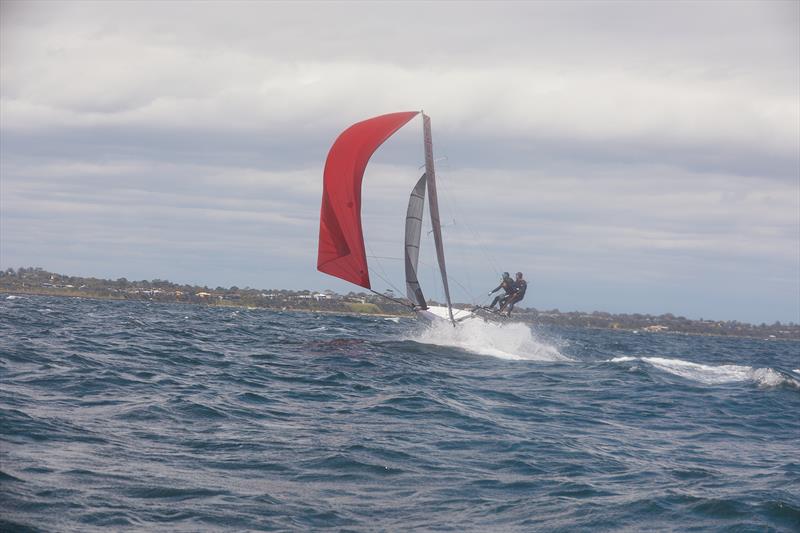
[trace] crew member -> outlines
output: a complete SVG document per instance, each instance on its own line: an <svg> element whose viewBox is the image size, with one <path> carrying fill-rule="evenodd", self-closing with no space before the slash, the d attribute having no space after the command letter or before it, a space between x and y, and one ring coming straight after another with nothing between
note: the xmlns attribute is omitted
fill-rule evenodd
<svg viewBox="0 0 800 533"><path fill-rule="evenodd" d="M501 313L505 312L506 316L510 316L515 304L522 300L524 298L527 287L527 281L523 279L523 272L516 272L516 278L513 283L514 285L514 289L512 294L506 298L505 302L501 304L500 311Z"/></svg>
<svg viewBox="0 0 800 533"><path fill-rule="evenodd" d="M499 286L489 292L489 296L502 289L504 290L504 293L499 295L494 299L489 308L492 309L499 303L501 308L503 307L508 297L513 294L516 288L513 280L510 276L508 272L503 272L501 282Z"/></svg>

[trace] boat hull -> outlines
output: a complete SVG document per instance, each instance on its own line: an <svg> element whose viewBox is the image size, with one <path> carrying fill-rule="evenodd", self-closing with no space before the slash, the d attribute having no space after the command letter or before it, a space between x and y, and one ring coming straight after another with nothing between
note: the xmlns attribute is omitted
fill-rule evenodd
<svg viewBox="0 0 800 533"><path fill-rule="evenodd" d="M420 309L416 310L417 317L429 323L446 322L450 322L448 308L444 306L430 306L426 309ZM468 310L458 309L453 309L453 318L458 322L472 318L477 318L477 315Z"/></svg>

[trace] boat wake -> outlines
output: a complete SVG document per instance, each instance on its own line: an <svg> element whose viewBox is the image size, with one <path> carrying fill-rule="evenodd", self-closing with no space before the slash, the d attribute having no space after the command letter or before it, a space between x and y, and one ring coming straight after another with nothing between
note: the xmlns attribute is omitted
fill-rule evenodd
<svg viewBox="0 0 800 533"><path fill-rule="evenodd" d="M705 384L713 385L740 382L755 382L759 387L769 388L786 386L800 390L800 381L791 376L771 368L757 368L741 365L707 365L676 359L656 357L637 357L625 356L611 359L606 362L619 363L642 361L662 371L687 379Z"/></svg>
<svg viewBox="0 0 800 533"><path fill-rule="evenodd" d="M572 360L561 354L556 347L538 338L528 326L520 323L499 324L487 322L480 319L471 319L460 323L455 329L449 322L440 321L414 333L410 339L421 343L453 347L481 355L486 355L509 360L567 361Z"/></svg>

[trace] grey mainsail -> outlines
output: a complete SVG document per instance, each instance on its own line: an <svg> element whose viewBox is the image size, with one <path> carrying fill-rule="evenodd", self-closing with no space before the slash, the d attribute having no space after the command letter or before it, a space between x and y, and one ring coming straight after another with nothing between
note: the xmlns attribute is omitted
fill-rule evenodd
<svg viewBox="0 0 800 533"><path fill-rule="evenodd" d="M430 118L422 112L423 120L424 146L425 152L425 174L427 183L430 213L435 245L439 267L442 278L445 297L451 322L455 325L455 320L453 315L443 248L442 237L435 177Z"/></svg>
<svg viewBox="0 0 800 533"><path fill-rule="evenodd" d="M426 174L423 174L412 191L409 200L405 228L405 270L407 294L408 299L417 306L426 309L427 305L418 280L418 266L423 213L425 200L426 182Z"/></svg>

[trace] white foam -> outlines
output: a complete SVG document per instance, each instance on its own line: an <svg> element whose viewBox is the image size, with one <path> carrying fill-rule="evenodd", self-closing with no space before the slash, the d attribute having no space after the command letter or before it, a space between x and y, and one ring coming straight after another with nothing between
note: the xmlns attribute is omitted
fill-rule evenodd
<svg viewBox="0 0 800 533"><path fill-rule="evenodd" d="M627 362L637 360L637 358L636 357L626 356L620 356L622 357L617 357L612 359L606 362Z"/></svg>
<svg viewBox="0 0 800 533"><path fill-rule="evenodd" d="M763 387L774 387L785 385L800 389L800 381L771 368L757 368L741 365L721 365L715 366L696 363L679 359L674 359L655 357L616 357L608 362L624 362L638 359L666 372L694 381L710 385L752 381Z"/></svg>
<svg viewBox="0 0 800 533"><path fill-rule="evenodd" d="M309 329L308 332L321 332L330 331L340 333L351 333L354 331L348 328L333 326L327 326L323 325L318 327Z"/></svg>
<svg viewBox="0 0 800 533"><path fill-rule="evenodd" d="M450 323L442 321L423 328L411 339L422 343L454 347L478 354L513 360L561 361L570 359L559 352L557 348L538 339L529 327L520 323L497 324L478 319L470 319L459 323L455 329Z"/></svg>
<svg viewBox="0 0 800 533"><path fill-rule="evenodd" d="M759 368L752 371L752 378L761 386L766 387L776 387L782 385L787 385L800 390L800 381L796 380L790 376L785 375L770 368Z"/></svg>
<svg viewBox="0 0 800 533"><path fill-rule="evenodd" d="M651 364L655 367L678 376L708 384L719 384L749 380L752 376L753 368L748 366L730 365L710 366L677 359L671 359L655 357L648 357L641 360Z"/></svg>

